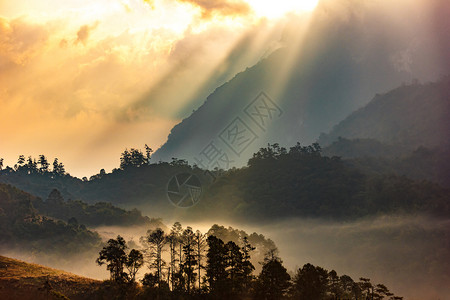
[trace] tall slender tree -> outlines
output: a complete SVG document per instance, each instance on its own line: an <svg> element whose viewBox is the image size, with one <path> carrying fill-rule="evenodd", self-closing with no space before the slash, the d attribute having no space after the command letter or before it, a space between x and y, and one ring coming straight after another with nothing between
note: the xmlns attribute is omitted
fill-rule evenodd
<svg viewBox="0 0 450 300"><path fill-rule="evenodd" d="M141 241L145 248L144 251L148 261L148 266L150 270L155 270L155 275L158 282L158 287L160 284L160 282L163 278L163 267L165 263L162 257L162 253L167 242L166 236L164 232L160 227L156 229L147 231L146 236L142 237Z"/></svg>
<svg viewBox="0 0 450 300"><path fill-rule="evenodd" d="M146 163L149 164L150 164L151 154L152 156L153 151L152 147L151 149L146 143L145 145L146 159Z"/></svg>
<svg viewBox="0 0 450 300"><path fill-rule="evenodd" d="M235 297L241 293L243 289L243 280L244 276L243 265L243 255L239 246L231 241L226 244L227 256L227 270L229 282L230 293Z"/></svg>
<svg viewBox="0 0 450 300"><path fill-rule="evenodd" d="M245 236L242 240L242 244L243 264L242 266L243 270L242 278L244 291L245 290L249 290L253 279L253 275L252 274L255 269L254 265L251 262L251 252L253 252L256 248L251 245L248 240L248 237Z"/></svg>
<svg viewBox="0 0 450 300"><path fill-rule="evenodd" d="M183 236L183 230L182 226L179 222L175 222L173 226L172 225L172 230L177 238L178 250L178 272L182 273L181 272L183 260L182 261L182 256Z"/></svg>
<svg viewBox="0 0 450 300"><path fill-rule="evenodd" d="M183 251L184 257L183 268L183 272L186 277L186 290L189 295L192 287L191 286L195 284L195 278L196 274L195 272L195 268L197 264L197 260L195 250L196 243L195 242L195 235L191 227L188 226L183 232Z"/></svg>
<svg viewBox="0 0 450 300"><path fill-rule="evenodd" d="M173 291L174 287L174 276L176 272L176 262L178 261L177 256L177 249L176 249L178 245L178 236L174 229L172 228L169 235L167 237L167 241L169 245L170 259L168 274L168 278L170 285L170 287Z"/></svg>
<svg viewBox="0 0 450 300"><path fill-rule="evenodd" d="M195 234L195 248L197 260L198 284L198 288L201 289L201 271L204 267L203 264L203 260L205 256L205 250L207 246L206 237L206 235L201 233L198 229Z"/></svg>
<svg viewBox="0 0 450 300"><path fill-rule="evenodd" d="M25 162L25 156L20 154L18 159L17 164L14 165L14 169L17 171L21 169Z"/></svg>

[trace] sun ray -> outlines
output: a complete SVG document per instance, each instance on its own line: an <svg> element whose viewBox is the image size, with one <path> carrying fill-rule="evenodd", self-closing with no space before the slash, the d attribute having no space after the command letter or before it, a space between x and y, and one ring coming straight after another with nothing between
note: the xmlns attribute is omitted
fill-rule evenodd
<svg viewBox="0 0 450 300"><path fill-rule="evenodd" d="M251 7L255 13L259 17L265 17L270 19L282 17L284 15L291 12L299 12L297 13L306 12L310 12L314 10L318 4L319 0L296 0L298 1L286 0L271 1L261 0L247 0L247 2Z"/></svg>

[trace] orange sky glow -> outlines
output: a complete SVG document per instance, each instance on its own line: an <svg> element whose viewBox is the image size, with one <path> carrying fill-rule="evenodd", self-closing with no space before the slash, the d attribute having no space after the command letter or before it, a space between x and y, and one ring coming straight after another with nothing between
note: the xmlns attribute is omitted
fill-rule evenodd
<svg viewBox="0 0 450 300"><path fill-rule="evenodd" d="M201 102L191 103L192 97L198 94L199 88L214 72L223 67L223 61L245 35L251 33L259 34L250 53L246 54L235 67L235 73L240 72L280 46L281 27L286 14L312 15L318 5L318 0L291 1L231 0L202 1L198 0L18 0L0 0L0 156L5 159L5 165L13 166L20 154L35 156L46 154L50 160L58 156L72 175L80 177L96 174L102 167L108 171L118 166L120 153L126 148L135 147L143 149L145 143L156 149L165 142L172 127L189 114L185 112L197 108ZM146 97L159 86L166 85L163 97ZM132 108L138 101L145 101L147 105L138 110Z"/></svg>

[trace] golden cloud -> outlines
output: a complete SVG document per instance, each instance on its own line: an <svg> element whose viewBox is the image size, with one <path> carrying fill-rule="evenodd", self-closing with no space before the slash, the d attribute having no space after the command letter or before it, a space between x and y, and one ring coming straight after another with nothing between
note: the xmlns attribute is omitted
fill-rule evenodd
<svg viewBox="0 0 450 300"><path fill-rule="evenodd" d="M46 42L48 38L48 34L43 26L37 25L29 24L20 19L9 20L0 17L0 56L4 62L19 65L24 65L32 58L37 55L42 47Z"/></svg>
<svg viewBox="0 0 450 300"><path fill-rule="evenodd" d="M230 16L238 16L245 15L251 12L251 8L246 2L238 0L177 0L180 2L189 3L201 9L203 18L208 18L213 15Z"/></svg>
<svg viewBox="0 0 450 300"><path fill-rule="evenodd" d="M94 24L90 26L88 25L84 25L80 27L77 33L77 38L75 42L75 44L81 43L85 46L90 35L92 30L93 30L98 26L98 22L95 22Z"/></svg>

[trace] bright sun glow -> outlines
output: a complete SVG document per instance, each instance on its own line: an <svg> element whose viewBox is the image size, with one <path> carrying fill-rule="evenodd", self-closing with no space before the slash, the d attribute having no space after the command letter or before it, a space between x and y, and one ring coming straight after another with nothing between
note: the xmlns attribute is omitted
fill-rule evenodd
<svg viewBox="0 0 450 300"><path fill-rule="evenodd" d="M247 0L247 1L258 16L270 18L277 18L282 16L289 12L308 12L314 10L318 4L319 0L279 0L275 1L271 0Z"/></svg>

